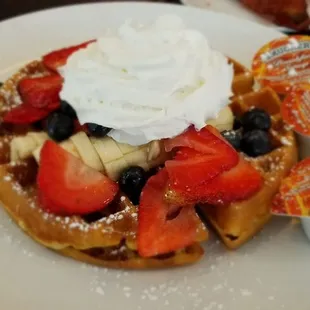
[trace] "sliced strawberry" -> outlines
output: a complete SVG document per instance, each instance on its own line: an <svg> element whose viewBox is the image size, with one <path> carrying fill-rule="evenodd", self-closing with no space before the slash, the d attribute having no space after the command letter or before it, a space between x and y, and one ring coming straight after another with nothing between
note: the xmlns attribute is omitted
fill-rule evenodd
<svg viewBox="0 0 310 310"><path fill-rule="evenodd" d="M219 175L208 183L189 189L191 191L181 192L171 184L169 189L174 193L176 202L182 198L183 202L190 203L206 203L214 205L227 205L235 201L245 200L253 195L261 188L263 179L260 173L248 162L241 157L238 165L234 167L230 170Z"/></svg>
<svg viewBox="0 0 310 310"><path fill-rule="evenodd" d="M211 154L216 153L220 150L227 151L227 149L232 148L228 143L228 148L225 140L217 130L213 127L209 125L198 131L192 126L185 131L181 134L173 138L165 140L165 149L169 152L175 148L182 147L188 147L205 154Z"/></svg>
<svg viewBox="0 0 310 310"><path fill-rule="evenodd" d="M165 141L166 150L170 150L176 148L178 149L176 157L172 160L166 162L166 165L170 180L170 182L180 190L188 190L201 184L208 182L221 173L228 170L237 165L239 158L238 153L227 143L223 139L216 136L208 128L198 132L192 127L185 132L169 141Z"/></svg>
<svg viewBox="0 0 310 310"><path fill-rule="evenodd" d="M59 94L61 90L63 81L61 76L57 75L49 75L49 76L33 78L26 78L22 79L19 83L19 91L22 99L24 103L28 104L36 108L44 108L49 107L49 105L60 101Z"/></svg>
<svg viewBox="0 0 310 310"><path fill-rule="evenodd" d="M181 249L191 244L197 240L199 219L195 212L193 205L184 207L174 206L167 204L164 200L165 189L168 181L168 174L165 168L150 178L145 186L141 195L138 218L138 248L139 254L143 257L149 257L167 253Z"/></svg>
<svg viewBox="0 0 310 310"><path fill-rule="evenodd" d="M28 104L23 103L15 107L4 115L3 121L6 123L17 124L29 124L42 120L48 116L51 112L56 110L60 108L60 104L59 102L55 102L50 104L48 108L35 108Z"/></svg>
<svg viewBox="0 0 310 310"><path fill-rule="evenodd" d="M102 209L108 205L114 198L118 190L118 185L107 177L99 172L85 165L82 161L63 149L55 143L51 141L47 141L42 148L40 159L40 164L37 181L40 202L43 209L50 212L63 215L82 214L88 214Z"/></svg>
<svg viewBox="0 0 310 310"><path fill-rule="evenodd" d="M186 147L180 147L176 153L174 157L174 160L183 160L199 157L203 156L201 155L203 154L193 149Z"/></svg>
<svg viewBox="0 0 310 310"><path fill-rule="evenodd" d="M80 49L83 48L87 47L87 45L95 41L96 40L90 40L92 41L85 42L81 44L74 46L54 51L47 54L43 57L43 62L45 66L49 69L53 71L57 71L58 68L66 64L67 60L71 54Z"/></svg>
<svg viewBox="0 0 310 310"><path fill-rule="evenodd" d="M49 111L44 109L40 109L34 108L26 104L22 104L14 108L5 114L3 121L7 123L18 124L30 124L37 121L44 119L51 112Z"/></svg>

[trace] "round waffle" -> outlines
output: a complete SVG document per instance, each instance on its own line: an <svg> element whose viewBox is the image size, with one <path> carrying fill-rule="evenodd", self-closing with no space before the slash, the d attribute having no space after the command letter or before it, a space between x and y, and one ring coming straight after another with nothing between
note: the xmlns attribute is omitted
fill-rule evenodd
<svg viewBox="0 0 310 310"><path fill-rule="evenodd" d="M35 183L37 170L37 164L33 158L16 162L10 162L10 142L13 137L26 134L36 129L29 126L1 126L0 131L0 198L6 210L20 227L35 240L45 246L62 254L84 262L114 268L151 268L170 267L193 263L200 259L203 254L203 250L199 243L207 239L208 235L205 226L197 215L197 224L198 230L196 243L182 250L150 258L142 258L138 255L136 242L137 226L137 207L132 204L126 196L120 194L111 206L106 209L104 213L97 214L92 218L83 218L78 216L64 217L46 213L38 206ZM237 236L238 240L234 239L233 244L241 243L249 237L261 226L266 222L268 205L264 204L264 211L259 212L264 218L259 225L253 225L249 234L248 224L252 221L246 216L241 216L239 221L234 220L238 215L238 210L230 217L223 208L218 208L215 215L212 208L204 208L206 214L220 233L226 243L228 242L223 236ZM4 83L0 91L0 117L11 108L21 103L17 87L19 81L25 77L43 76L48 73L40 61L35 61L26 66ZM234 67L235 74L233 84L234 97L232 107L236 115L253 105L258 107L258 103L250 104L249 102L257 98L265 99L264 92L249 94L245 94L251 91L254 81L250 72L237 62L230 60ZM273 101L269 99L264 103L271 105L267 109L273 116L274 139L279 142L283 138L290 142L290 146L280 148L283 156L277 155L272 156L286 159L284 173L295 159L296 153L295 141L291 133L287 131L283 134L279 126L281 122L276 112L279 102L275 94L269 90L265 92L272 95ZM263 198L273 195L278 187L278 181L273 183L272 190L267 190L267 194L262 194ZM265 173L262 162L266 162L264 157L251 161ZM237 205L252 206L252 197L249 201L245 201ZM245 227L247 227L244 235L236 234L235 230L244 232ZM251 211L248 216L255 216L255 212ZM277 154L275 149L271 154ZM231 206L231 210L237 209Z"/></svg>
<svg viewBox="0 0 310 310"><path fill-rule="evenodd" d="M84 262L114 268L155 268L170 267L193 263L201 258L203 250L199 243L207 239L208 234L205 226L197 215L197 243L191 245L182 250L150 258L142 258L138 255L136 242L137 222L137 206L133 205L126 196L120 194L114 202L101 214L96 214L94 218L83 218L79 216L63 217L44 212L38 205L35 185L38 166L32 158L16 162L10 162L10 142L14 136L22 136L36 129L29 126L2 126L0 133L0 186L0 198L6 210L18 225L32 238L43 245L62 254ZM0 115L4 115L9 109L21 103L17 87L19 81L25 77L43 76L48 73L40 61L34 61L22 69L3 84L0 91Z"/></svg>

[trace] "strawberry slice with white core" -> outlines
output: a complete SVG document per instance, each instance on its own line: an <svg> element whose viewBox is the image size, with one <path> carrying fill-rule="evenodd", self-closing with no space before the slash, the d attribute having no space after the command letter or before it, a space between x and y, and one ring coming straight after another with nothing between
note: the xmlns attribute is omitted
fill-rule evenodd
<svg viewBox="0 0 310 310"><path fill-rule="evenodd" d="M184 248L189 245L193 244L197 239L198 235L200 221L195 212L194 205L186 206L169 205L165 201L164 197L166 186L168 182L168 174L165 168L149 179L142 192L140 200L138 223L138 248L139 254L143 257L149 257L176 251Z"/></svg>
<svg viewBox="0 0 310 310"><path fill-rule="evenodd" d="M52 141L46 141L41 151L40 163L37 181L40 202L43 209L52 213L64 215L71 215L75 214L79 215L91 213L102 209L108 205L114 198L118 191L118 185L103 174L84 164L82 161L71 154Z"/></svg>
<svg viewBox="0 0 310 310"><path fill-rule="evenodd" d="M177 154L174 160L167 161L165 164L169 175L170 183L182 190L190 190L190 189L210 181L218 175L236 166L239 160L239 156L232 146L230 145L216 134L212 133L215 129L209 126L197 132L194 127L191 127L179 136L165 141L165 147L168 152L173 149L177 149Z"/></svg>
<svg viewBox="0 0 310 310"><path fill-rule="evenodd" d="M206 184L199 185L189 191L183 191L170 184L168 189L173 195L173 199L176 203L180 201L187 204L194 203L205 203L215 205L227 205L233 202L244 200L249 198L257 192L261 188L263 181L261 174L248 162L240 156L239 164L228 171L224 172L216 177Z"/></svg>

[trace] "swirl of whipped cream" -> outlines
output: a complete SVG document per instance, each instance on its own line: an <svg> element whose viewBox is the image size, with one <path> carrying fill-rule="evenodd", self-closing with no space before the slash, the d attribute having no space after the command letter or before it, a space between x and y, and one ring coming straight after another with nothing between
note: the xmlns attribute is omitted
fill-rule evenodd
<svg viewBox="0 0 310 310"><path fill-rule="evenodd" d="M81 124L90 122L114 129L108 134L118 142L139 145L158 139L174 137L182 132L192 123L198 130L205 126L206 120L215 118L221 109L229 103L229 98L232 94L231 89L233 74L233 69L224 55L217 51L212 49L204 35L195 29L188 29L178 16L160 16L152 26L134 26L129 22L124 23L114 34L108 33L87 47L76 52L68 59L67 64L60 69L60 73L64 79L64 83L60 98L69 102L76 111Z"/></svg>

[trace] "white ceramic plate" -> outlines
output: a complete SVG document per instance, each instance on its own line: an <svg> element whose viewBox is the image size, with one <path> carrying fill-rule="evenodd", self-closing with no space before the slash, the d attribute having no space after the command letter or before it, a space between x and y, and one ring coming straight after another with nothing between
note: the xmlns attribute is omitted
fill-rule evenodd
<svg viewBox="0 0 310 310"><path fill-rule="evenodd" d="M0 309L13 310L75 310L96 309L135 310L141 309L206 310L269 310L288 309L309 310L310 246L298 224L294 224L288 219L274 219L262 232L241 249L235 252L229 252L214 237L206 245L206 254L202 261L192 266L169 270L139 272L98 269L60 256L38 245L20 231L9 219L5 212L0 210ZM19 17L0 23L0 78L4 79L26 61L35 58L52 49L76 43L99 35L107 27L117 26L129 17L142 22L150 21L160 14L171 13L178 14L185 19L189 26L194 27L204 32L214 47L248 65L255 51L266 42L279 36L278 32L256 24L229 16L192 8L162 4L132 3L109 3L77 6L56 9Z"/></svg>

